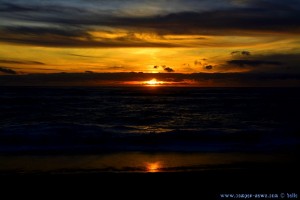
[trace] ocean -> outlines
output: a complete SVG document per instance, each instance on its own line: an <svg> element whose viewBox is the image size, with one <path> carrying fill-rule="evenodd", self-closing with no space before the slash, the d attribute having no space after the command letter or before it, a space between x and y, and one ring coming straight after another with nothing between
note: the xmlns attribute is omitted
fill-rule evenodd
<svg viewBox="0 0 300 200"><path fill-rule="evenodd" d="M0 87L0 163L0 172L16 171L91 170L127 172L188 171L216 168L224 166L243 166L261 162L268 163L293 163L297 161L300 141L299 115L300 111L300 88L237 88L155 87L140 86L142 87Z"/></svg>

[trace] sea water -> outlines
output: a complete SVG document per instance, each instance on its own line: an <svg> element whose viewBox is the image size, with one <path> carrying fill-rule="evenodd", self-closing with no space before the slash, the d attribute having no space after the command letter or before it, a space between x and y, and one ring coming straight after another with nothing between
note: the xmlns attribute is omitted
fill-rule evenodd
<svg viewBox="0 0 300 200"><path fill-rule="evenodd" d="M116 162L123 159L122 169L136 169L137 165L126 167L124 163L124 157L129 156L132 163L140 162L147 163L147 158L163 157L165 161L175 157L176 162L168 165L176 169L178 159L189 158L189 162L180 163L181 166L194 160L192 166L197 166L203 157L208 154L214 155L220 158L230 154L230 162L242 157L241 154L256 154L273 155L296 152L299 148L300 140L299 112L300 92L299 88L217 88L173 87L143 87L0 87L0 152L3 162L12 162L13 155L18 157L26 155L27 159L41 161L43 156L55 155L62 156L80 156L84 160L92 155L101 155L98 162L102 163L102 170L113 166L118 169ZM223 164L227 162L215 158L213 163ZM162 159L150 159L149 163L162 162ZM106 163L115 163L105 165L105 159L100 158L111 156Z"/></svg>

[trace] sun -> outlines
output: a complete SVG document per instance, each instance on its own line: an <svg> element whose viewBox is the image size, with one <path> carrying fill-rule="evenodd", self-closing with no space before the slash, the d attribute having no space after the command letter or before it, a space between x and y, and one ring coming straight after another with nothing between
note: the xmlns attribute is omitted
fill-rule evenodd
<svg viewBox="0 0 300 200"><path fill-rule="evenodd" d="M146 168L147 172L159 172L161 167L161 166L160 162L155 162L151 163L147 163Z"/></svg>
<svg viewBox="0 0 300 200"><path fill-rule="evenodd" d="M152 79L148 81L143 82L143 84L147 85L148 86L158 86L164 84L164 82L163 81L159 81L155 78Z"/></svg>

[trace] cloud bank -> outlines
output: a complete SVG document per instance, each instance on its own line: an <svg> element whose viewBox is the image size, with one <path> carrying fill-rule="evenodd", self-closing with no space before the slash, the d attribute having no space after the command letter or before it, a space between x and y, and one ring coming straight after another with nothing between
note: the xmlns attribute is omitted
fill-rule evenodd
<svg viewBox="0 0 300 200"><path fill-rule="evenodd" d="M291 0L281 1L277 0L247 1L237 3L233 1L200 1L190 0L184 1L178 0L171 5L165 1L133 1L81 1L77 0L63 1L47 1L22 0L14 2L0 1L1 18L0 37L0 42L26 45L56 47L160 47L184 47L185 45L163 38L167 35L187 35L228 36L238 35L243 36L252 35L289 34L296 35L300 33L300 5L298 1ZM93 32L111 33L121 29L127 33L122 36L109 38L93 34ZM148 39L137 37L135 33L155 34L159 41L152 41ZM138 12L144 9L144 14ZM239 53L247 55L246 51Z"/></svg>

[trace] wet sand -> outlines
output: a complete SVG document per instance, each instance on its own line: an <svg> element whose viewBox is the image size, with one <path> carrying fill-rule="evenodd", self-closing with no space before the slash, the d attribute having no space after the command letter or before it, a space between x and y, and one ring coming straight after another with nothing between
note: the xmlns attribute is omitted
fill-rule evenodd
<svg viewBox="0 0 300 200"><path fill-rule="evenodd" d="M38 172L31 171L31 173L6 173L1 175L1 183L2 193L9 191L9 196L19 195L17 191L25 191L20 194L28 197L37 196L38 198L45 197L57 199L58 197L68 199L72 198L87 199L119 199L121 198L140 199L221 199L219 194L228 193L238 193L267 194L274 193L278 194L290 192L298 192L300 187L296 184L299 179L298 166L294 166L278 164L247 164L246 166L228 165L213 169L173 172L142 173L138 172L105 172L89 170L74 171Z"/></svg>
<svg viewBox="0 0 300 200"><path fill-rule="evenodd" d="M8 191L22 191L22 197L46 197L55 199L59 198L102 199L117 199L121 198L140 199L222 199L219 194L228 193L273 193L277 194L300 191L296 183L299 178L299 166L295 155L277 154L228 154L223 153L213 154L197 153L193 154L173 153L150 153L128 152L126 153L116 153L101 155L70 155L60 156L56 155L40 156L29 155L25 156L1 156L1 168L0 172L2 194ZM10 197L19 196L18 192L9 193Z"/></svg>
<svg viewBox="0 0 300 200"><path fill-rule="evenodd" d="M280 153L276 154L246 153L188 153L166 152L146 153L148 152L116 152L114 153L108 153L88 155L89 154L77 155L12 155L0 156L0 173L4 174L7 173L25 174L40 173L48 174L77 173L141 173L184 172L195 172L211 170L237 170L257 168L265 168L265 166L273 167L280 166L294 166L298 159L295 154L286 154Z"/></svg>
<svg viewBox="0 0 300 200"><path fill-rule="evenodd" d="M165 152L157 153L135 152L117 152L94 155L12 155L0 156L0 169L1 187L3 192L12 191L8 195L17 195L16 191L22 190L30 196L40 193L50 195L54 198L66 196L66 198L82 196L82 199L93 199L97 197L101 199L108 195L112 199L119 199L119 194L123 197L138 199L150 198L203 199L222 199L219 194L228 193L268 193L297 192L299 188L295 181L299 180L299 159L295 153L262 154L254 153L187 153Z"/></svg>

